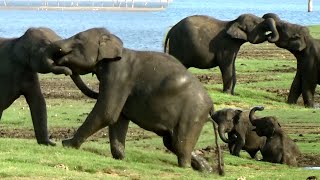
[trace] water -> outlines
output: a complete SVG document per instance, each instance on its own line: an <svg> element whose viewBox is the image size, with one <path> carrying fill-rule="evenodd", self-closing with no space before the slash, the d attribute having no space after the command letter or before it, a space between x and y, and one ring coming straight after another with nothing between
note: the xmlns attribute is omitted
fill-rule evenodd
<svg viewBox="0 0 320 180"><path fill-rule="evenodd" d="M232 20L236 18L241 14L246 13L251 13L260 16L266 13L271 12L277 13L281 18L290 22L305 25L309 25L320 24L320 1L317 0L313 1L313 12L307 13L307 0L276 0L271 1L261 0L247 0L243 1L227 0L174 0L166 10L153 12L117 12L95 11L40 11L34 10L30 11L8 10L0 10L0 37L15 37L20 36L25 32L27 28L32 27L45 26L51 28L63 37L68 37L86 29L96 27L105 27L122 39L126 47L138 50L149 50L162 51L162 44L166 31L173 25L185 17L196 14L203 14L212 16L224 20Z"/></svg>

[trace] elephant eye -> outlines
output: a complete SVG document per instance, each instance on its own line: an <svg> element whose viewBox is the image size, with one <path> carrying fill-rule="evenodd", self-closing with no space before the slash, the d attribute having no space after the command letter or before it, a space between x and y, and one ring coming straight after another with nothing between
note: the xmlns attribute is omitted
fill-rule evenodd
<svg viewBox="0 0 320 180"><path fill-rule="evenodd" d="M293 39L299 39L300 37L300 35L299 34L295 34L290 38Z"/></svg>

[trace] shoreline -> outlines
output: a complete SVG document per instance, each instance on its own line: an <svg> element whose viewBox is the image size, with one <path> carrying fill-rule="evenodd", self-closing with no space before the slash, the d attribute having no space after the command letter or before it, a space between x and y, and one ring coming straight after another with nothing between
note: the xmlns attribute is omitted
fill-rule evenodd
<svg viewBox="0 0 320 180"><path fill-rule="evenodd" d="M165 7L153 8L155 7L150 8L142 7L133 7L135 8L129 7L105 7L85 6L69 7L53 6L0 6L0 10L29 10L48 11L122 11L137 12L135 11L141 12L158 11L162 11L166 9Z"/></svg>

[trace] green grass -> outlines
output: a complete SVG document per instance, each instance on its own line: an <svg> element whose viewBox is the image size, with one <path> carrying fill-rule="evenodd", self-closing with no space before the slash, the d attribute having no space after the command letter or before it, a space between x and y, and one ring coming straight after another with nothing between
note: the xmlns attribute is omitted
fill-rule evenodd
<svg viewBox="0 0 320 180"><path fill-rule="evenodd" d="M242 176L248 179L305 179L309 176L320 176L320 170L306 170L301 167L289 167L285 165L263 162L252 160L246 152L241 152L241 157L231 156L228 151L224 151L224 157L226 174L223 178L215 174L194 172L191 168L178 168L176 156L167 152L162 143L162 139L150 132L143 131L131 122L126 144L126 158L122 160L114 160L111 155L108 139L104 138L91 138L83 144L79 150L63 148L61 144L61 139L54 139L57 143L57 147L38 146L34 138L23 139L13 138L0 138L0 179L7 179L236 179ZM258 58L244 59L238 58L236 64L238 81L235 89L236 95L232 96L221 92L222 87L220 71L216 68L206 70L190 69L191 73L198 74L214 75L215 79L204 85L214 102L216 110L228 107L236 107L246 110L256 105L265 105L265 110L256 114L260 116L276 116L290 137L296 141L302 153L307 154L312 154L320 156L320 109L308 109L300 105L289 105L285 103L289 88L296 72L291 69L296 67L296 62L291 59L264 59ZM75 129L80 126L96 101L87 99L63 99L47 98L48 124L50 133L57 128L66 128ZM33 128L28 107L24 99L20 98L4 112L1 121L1 129L9 130L13 129L22 130L27 129L32 130ZM214 145L214 139L212 126L209 122L204 128L197 144L196 148L201 149ZM69 77L49 75L40 75L43 81L63 81ZM313 26L309 29L315 37L320 37L320 26ZM84 78L91 83L96 83L96 78L89 75ZM210 164L215 160L212 152L208 156ZM136 134L136 130L143 134L143 138ZM225 144L219 140L220 144L225 148ZM320 99L318 96L316 103L320 103ZM316 94L319 95L319 87Z"/></svg>

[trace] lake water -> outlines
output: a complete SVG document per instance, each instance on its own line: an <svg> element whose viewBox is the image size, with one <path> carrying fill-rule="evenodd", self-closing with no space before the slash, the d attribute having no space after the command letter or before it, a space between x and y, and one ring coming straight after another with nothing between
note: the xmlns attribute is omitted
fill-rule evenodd
<svg viewBox="0 0 320 180"><path fill-rule="evenodd" d="M162 45L165 34L169 28L180 20L187 16L198 14L209 15L224 20L232 20L236 18L241 14L246 13L251 13L260 16L266 13L271 12L277 13L281 18L290 22L305 25L309 25L320 24L320 1L316 0L313 1L313 12L307 13L307 0L274 0L270 1L262 0L247 0L243 1L227 0L174 0L166 10L153 12L117 12L95 11L45 11L29 10L25 11L19 10L0 10L0 37L15 37L20 36L25 32L27 28L32 27L45 26L51 28L63 37L68 37L86 29L96 27L105 27L118 36L123 40L126 47L138 50L149 50L162 51Z"/></svg>

